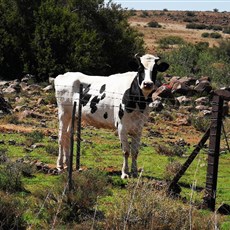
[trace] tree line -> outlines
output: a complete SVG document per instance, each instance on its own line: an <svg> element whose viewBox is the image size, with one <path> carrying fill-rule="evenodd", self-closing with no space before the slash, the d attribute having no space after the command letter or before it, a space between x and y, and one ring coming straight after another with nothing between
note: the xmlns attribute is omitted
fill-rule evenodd
<svg viewBox="0 0 230 230"><path fill-rule="evenodd" d="M132 29L128 23L128 13L121 8L121 6L110 1L106 3L102 0L0 0L0 79L12 79L19 78L28 73L35 75L40 80L63 73L67 71L82 71L88 74L106 75L118 72L128 71L129 67L126 61L131 59L135 53L144 51L143 40L136 30Z"/></svg>

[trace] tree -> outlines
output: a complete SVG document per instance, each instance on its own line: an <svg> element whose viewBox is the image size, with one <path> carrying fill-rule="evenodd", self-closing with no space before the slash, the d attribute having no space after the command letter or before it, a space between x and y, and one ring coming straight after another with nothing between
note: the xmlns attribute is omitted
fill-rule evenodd
<svg viewBox="0 0 230 230"><path fill-rule="evenodd" d="M118 5L110 1L105 5L103 0L31 0L0 0L0 34L1 38L0 45L0 77L5 79L21 77L25 72L35 74L39 79L42 75L46 77L56 75L68 71L81 71L90 74L101 74L106 75L117 72L121 72L129 70L128 63L136 52L143 53L143 40L136 31L129 26L127 13Z"/></svg>

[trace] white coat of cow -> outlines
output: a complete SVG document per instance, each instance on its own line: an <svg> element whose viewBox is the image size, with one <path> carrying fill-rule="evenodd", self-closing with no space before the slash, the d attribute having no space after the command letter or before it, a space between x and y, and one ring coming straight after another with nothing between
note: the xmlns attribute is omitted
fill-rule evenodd
<svg viewBox="0 0 230 230"><path fill-rule="evenodd" d="M107 77L97 76L89 76L79 72L68 72L55 78L55 89L58 108L59 128L59 154L57 162L57 168L61 169L68 164L70 145L70 132L72 109L74 101L78 101L80 84L82 84L84 92L82 103L82 119L89 124L99 128L116 128L120 140L124 158L121 177L125 178L129 177L129 173L128 158L131 152L132 159L131 170L131 175L135 177L138 175L137 170L137 159L142 131L145 122L148 115L148 105L151 101L151 96L154 89L157 72L162 72L168 69L169 65L163 62L158 64L159 57L148 54L141 57L137 57L138 66L138 72L130 72L115 74ZM131 145L128 140L129 136L131 137Z"/></svg>

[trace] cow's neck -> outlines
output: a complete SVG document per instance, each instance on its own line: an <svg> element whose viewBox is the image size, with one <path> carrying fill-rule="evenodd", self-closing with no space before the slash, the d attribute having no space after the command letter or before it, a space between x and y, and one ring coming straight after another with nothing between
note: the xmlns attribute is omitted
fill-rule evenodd
<svg viewBox="0 0 230 230"><path fill-rule="evenodd" d="M151 102L151 97L152 93L146 95L145 96L140 88L138 80L138 74L134 79L129 89L126 90L123 97L122 102L124 104L125 108L125 110L129 113L133 112L134 110L136 111L138 110L143 113L149 103Z"/></svg>

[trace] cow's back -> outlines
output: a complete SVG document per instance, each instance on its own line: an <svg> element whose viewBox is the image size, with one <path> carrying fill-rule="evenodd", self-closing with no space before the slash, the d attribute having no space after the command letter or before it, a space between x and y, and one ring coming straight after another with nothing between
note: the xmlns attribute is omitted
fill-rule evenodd
<svg viewBox="0 0 230 230"><path fill-rule="evenodd" d="M80 84L82 84L84 93L82 103L82 119L89 124L98 127L111 128L115 128L117 122L119 118L119 110L121 106L123 94L130 86L132 82L136 75L136 72L130 72L123 74L117 74L106 77L100 76L89 76L79 72L69 72L62 75L57 76L55 80L55 88L58 107L60 112L64 111L66 113L71 114L73 102L76 100L78 105L79 98Z"/></svg>

